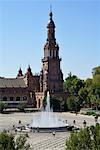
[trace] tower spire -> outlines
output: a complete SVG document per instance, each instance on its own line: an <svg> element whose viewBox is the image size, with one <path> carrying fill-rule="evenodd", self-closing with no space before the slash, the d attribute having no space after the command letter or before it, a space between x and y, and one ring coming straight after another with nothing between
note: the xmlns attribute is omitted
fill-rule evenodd
<svg viewBox="0 0 100 150"><path fill-rule="evenodd" d="M50 5L50 13L49 14L50 18L50 22L52 19L52 15L53 17L52 10L52 5Z"/></svg>
<svg viewBox="0 0 100 150"><path fill-rule="evenodd" d="M47 27L47 41L48 41L51 42L49 41L55 42L55 24L52 17L53 15L52 11L52 7L50 5L50 9L49 18L50 16L49 21Z"/></svg>
<svg viewBox="0 0 100 150"><path fill-rule="evenodd" d="M49 14L50 18L50 22L53 22L54 23L52 19L53 14L52 11L52 5L50 5L50 13Z"/></svg>
<svg viewBox="0 0 100 150"><path fill-rule="evenodd" d="M47 39L46 43L44 47L44 57L46 57L47 59L47 57L51 58L56 57L54 58L59 58L59 47L57 43L56 44L55 31L55 24L52 17L53 16L52 11L51 5L50 7L49 20L49 21L47 25Z"/></svg>
<svg viewBox="0 0 100 150"><path fill-rule="evenodd" d="M22 71L21 66L18 71L17 77L19 77L23 76L23 75Z"/></svg>
<svg viewBox="0 0 100 150"><path fill-rule="evenodd" d="M42 70L40 76L40 91L43 92L49 91L51 92L55 92L62 91L63 89L63 76L62 72L60 68L60 63L61 59L59 57L59 47L57 43L56 44L55 31L55 24L52 17L53 16L52 12L52 8L50 5L49 20L47 27L47 40L45 45L44 46L44 58L42 60L43 65Z"/></svg>
<svg viewBox="0 0 100 150"><path fill-rule="evenodd" d="M52 5L50 3L50 12L52 12Z"/></svg>

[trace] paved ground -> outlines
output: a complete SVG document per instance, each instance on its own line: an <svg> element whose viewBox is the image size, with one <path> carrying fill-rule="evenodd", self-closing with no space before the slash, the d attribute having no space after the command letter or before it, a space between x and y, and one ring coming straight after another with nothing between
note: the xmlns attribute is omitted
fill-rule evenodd
<svg viewBox="0 0 100 150"><path fill-rule="evenodd" d="M68 138L70 134L67 130L67 132L57 132L55 136L55 137L51 134L53 133L34 133L30 132L28 141L32 146L32 150L64 150L65 142L67 137ZM0 131L4 130L2 129L11 130L13 127L13 125L17 126L19 125L18 123L20 119L23 125L25 125L31 122L32 118L34 117L35 113L13 113L11 114L0 114ZM57 113L58 116L62 118L62 120L67 120L67 123L73 125L73 120L75 120L76 121L75 126L80 127L78 128L83 127L83 121L85 120L87 122L87 126L94 125L95 125L95 120L93 116L80 115L79 113L76 117L76 114L68 113ZM99 116L98 121L100 124L100 118ZM16 134L20 134L22 133L18 133Z"/></svg>
<svg viewBox="0 0 100 150"><path fill-rule="evenodd" d="M65 144L66 139L69 137L70 133L71 132L56 132L55 137L51 134L53 133L31 133L33 132L29 133L29 137L27 142L30 143L30 144L32 148L32 150L64 150ZM17 133L19 135L24 133Z"/></svg>

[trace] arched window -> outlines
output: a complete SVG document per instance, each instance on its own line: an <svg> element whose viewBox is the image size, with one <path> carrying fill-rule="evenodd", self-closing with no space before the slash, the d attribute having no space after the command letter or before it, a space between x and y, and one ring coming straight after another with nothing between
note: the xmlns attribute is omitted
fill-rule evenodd
<svg viewBox="0 0 100 150"><path fill-rule="evenodd" d="M18 97L20 96L16 97L16 101L20 101L20 97Z"/></svg>
<svg viewBox="0 0 100 150"><path fill-rule="evenodd" d="M7 97L3 97L3 101L7 101Z"/></svg>
<svg viewBox="0 0 100 150"><path fill-rule="evenodd" d="M10 97L10 101L13 101L14 99L14 97Z"/></svg>
<svg viewBox="0 0 100 150"><path fill-rule="evenodd" d="M27 100L27 97L25 96L24 95L23 100Z"/></svg>

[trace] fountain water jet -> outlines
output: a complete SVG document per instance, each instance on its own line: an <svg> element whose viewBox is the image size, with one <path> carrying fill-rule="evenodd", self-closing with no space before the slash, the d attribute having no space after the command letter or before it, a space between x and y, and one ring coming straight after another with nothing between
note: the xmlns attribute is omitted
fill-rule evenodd
<svg viewBox="0 0 100 150"><path fill-rule="evenodd" d="M47 96L46 103L45 111L44 111L37 113L34 114L32 121L29 125L29 128L38 129L36 128L43 129L55 129L55 130L67 128L69 125L62 121L62 119L58 117L59 116L55 113L54 113L52 109L50 109L50 96L49 92L47 92Z"/></svg>

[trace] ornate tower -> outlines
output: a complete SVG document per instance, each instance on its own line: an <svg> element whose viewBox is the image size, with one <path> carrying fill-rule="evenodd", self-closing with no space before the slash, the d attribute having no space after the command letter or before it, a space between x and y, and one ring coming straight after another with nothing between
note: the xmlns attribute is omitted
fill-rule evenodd
<svg viewBox="0 0 100 150"><path fill-rule="evenodd" d="M43 92L50 91L50 93L63 92L63 76L62 72L60 68L60 64L61 58L59 58L59 46L56 42L55 33L55 24L52 18L53 15L52 12L50 12L49 17L49 22L47 26L47 38L46 43L44 47L44 58L42 60L42 69L40 75L40 92Z"/></svg>
<svg viewBox="0 0 100 150"><path fill-rule="evenodd" d="M18 71L17 77L22 77L23 75L21 67L20 67Z"/></svg>

